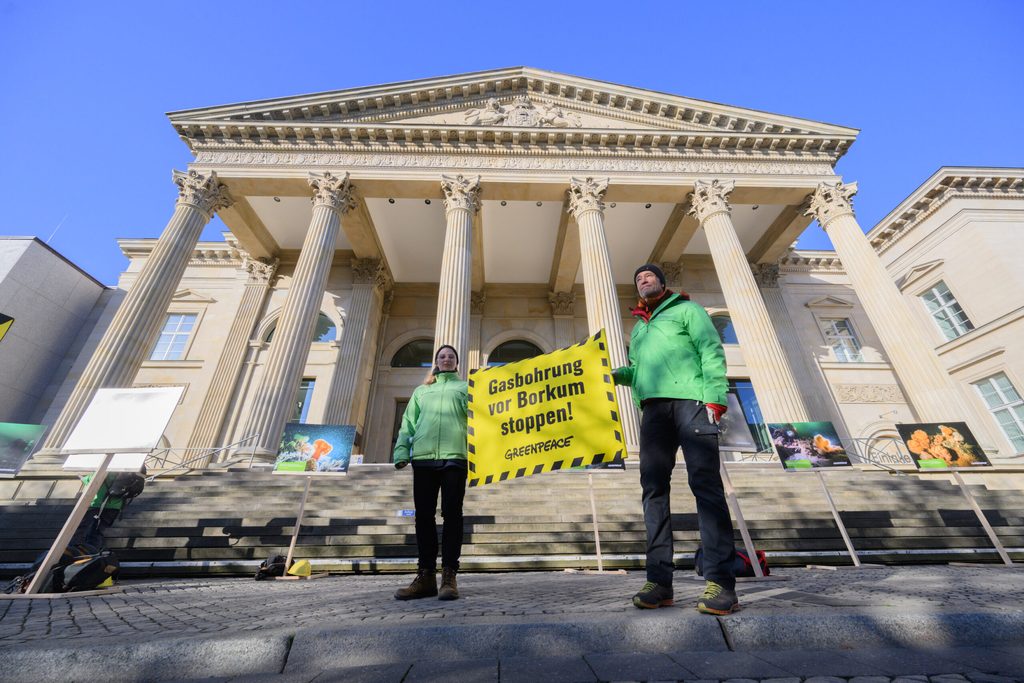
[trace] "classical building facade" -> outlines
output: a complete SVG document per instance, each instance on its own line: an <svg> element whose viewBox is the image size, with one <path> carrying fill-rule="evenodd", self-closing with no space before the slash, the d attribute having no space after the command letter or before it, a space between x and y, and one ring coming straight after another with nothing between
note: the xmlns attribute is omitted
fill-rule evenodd
<svg viewBox="0 0 1024 683"><path fill-rule="evenodd" d="M997 458L1024 452L1020 436L1021 351L1009 340L1020 331L1023 287L1011 263L1024 209L1024 172L992 169L943 169L867 235L857 221L851 199L857 187L835 175L834 165L856 139L853 129L524 68L517 68L172 113L171 122L196 158L186 171L173 173L180 194L160 238L119 243L130 260L104 336L78 360L61 400L45 416L52 428L35 466L51 463L96 389L104 386L183 385L187 390L166 434L169 446L200 451L250 438L262 458L272 458L287 420L357 425L357 449L368 462L388 462L397 419L438 344L457 347L464 370L562 347L605 327L613 362L625 363L636 265L662 263L672 288L682 288L713 314L726 342L730 381L749 422L832 420L847 439L891 437L894 421L966 420ZM814 219L828 235L835 252L794 251L791 246ZM619 394L628 445L636 449L638 417L625 390ZM223 242L197 242L201 231L215 213L229 229Z"/></svg>

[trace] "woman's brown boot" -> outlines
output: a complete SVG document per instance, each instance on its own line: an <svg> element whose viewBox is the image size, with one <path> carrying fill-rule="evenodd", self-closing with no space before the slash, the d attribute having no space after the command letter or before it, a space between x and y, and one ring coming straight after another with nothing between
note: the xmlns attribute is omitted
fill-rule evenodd
<svg viewBox="0 0 1024 683"><path fill-rule="evenodd" d="M457 573L455 569L444 567L442 569L442 581L440 590L438 596L438 600L455 600L459 598L456 575Z"/></svg>
<svg viewBox="0 0 1024 683"><path fill-rule="evenodd" d="M438 595L438 590L436 574L436 570L433 569L429 570L419 570L416 576L409 586L398 590L395 594L395 598L399 600L408 600L432 597Z"/></svg>

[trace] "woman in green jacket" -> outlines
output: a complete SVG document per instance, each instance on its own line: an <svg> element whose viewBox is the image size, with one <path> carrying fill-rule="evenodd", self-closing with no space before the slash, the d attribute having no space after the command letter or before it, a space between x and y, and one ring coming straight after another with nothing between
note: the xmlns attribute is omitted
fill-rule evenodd
<svg viewBox="0 0 1024 683"><path fill-rule="evenodd" d="M432 371L424 383L415 390L405 411L393 456L396 469L400 469L412 462L418 560L418 574L409 586L396 592L395 598L405 600L436 596L441 600L453 600L459 597L456 579L463 536L463 502L467 479L467 420L468 390L467 383L458 377L458 354L452 346L444 345L436 353ZM436 563L438 540L435 516L439 490L443 523L441 547L442 561L442 584L439 592L436 577Z"/></svg>

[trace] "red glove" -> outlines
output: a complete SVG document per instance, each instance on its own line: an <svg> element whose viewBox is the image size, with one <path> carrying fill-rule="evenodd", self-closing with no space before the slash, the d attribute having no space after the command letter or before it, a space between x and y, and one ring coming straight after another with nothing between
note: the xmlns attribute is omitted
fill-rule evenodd
<svg viewBox="0 0 1024 683"><path fill-rule="evenodd" d="M706 405L709 421L714 424L718 424L728 408L726 406L714 403L706 403Z"/></svg>

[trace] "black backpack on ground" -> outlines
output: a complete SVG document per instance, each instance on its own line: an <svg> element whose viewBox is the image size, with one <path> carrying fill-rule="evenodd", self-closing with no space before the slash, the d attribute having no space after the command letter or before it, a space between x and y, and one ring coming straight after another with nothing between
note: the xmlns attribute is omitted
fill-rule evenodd
<svg viewBox="0 0 1024 683"><path fill-rule="evenodd" d="M82 543L70 545L64 550L40 587L40 593L59 593L73 591L93 590L109 577L116 579L120 563L111 551L102 551L90 545ZM42 564L48 551L44 551L37 557L28 573L15 578L4 587L3 592L7 594L24 593L28 588Z"/></svg>
<svg viewBox="0 0 1024 683"><path fill-rule="evenodd" d="M284 576L286 569L286 557L281 555L273 555L261 563L255 576L257 581Z"/></svg>
<svg viewBox="0 0 1024 683"><path fill-rule="evenodd" d="M745 549L735 548L734 577L752 577L756 576L751 560ZM703 550L702 546L698 546L695 555L695 571L699 576L703 576ZM765 553L759 550L755 551L764 576L769 576L770 572Z"/></svg>

